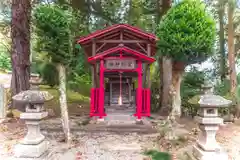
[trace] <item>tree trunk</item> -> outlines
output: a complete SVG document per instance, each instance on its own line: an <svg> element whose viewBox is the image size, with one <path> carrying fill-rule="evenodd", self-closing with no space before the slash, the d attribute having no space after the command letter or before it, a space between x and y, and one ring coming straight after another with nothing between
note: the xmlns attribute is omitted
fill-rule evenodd
<svg viewBox="0 0 240 160"><path fill-rule="evenodd" d="M183 63L173 62L172 80L173 93L172 94L173 98L172 96L172 109L171 114L174 116L179 116L180 118L181 114L181 96L180 92L181 90L181 86L182 76L184 72L185 66Z"/></svg>
<svg viewBox="0 0 240 160"><path fill-rule="evenodd" d="M172 83L172 63L171 59L167 58L168 57L163 57L162 60L162 66L166 67L162 71L162 80L164 85L162 86L161 99L161 107L159 113L162 116L169 116L170 112L171 112L172 104L171 98L172 96L170 92L170 88Z"/></svg>
<svg viewBox="0 0 240 160"><path fill-rule="evenodd" d="M233 3L229 1L228 6L228 55L229 65L230 83L230 92L233 94L235 94L237 84L237 80L235 64L234 43L234 35L233 18L234 8L234 4L231 4Z"/></svg>
<svg viewBox="0 0 240 160"><path fill-rule="evenodd" d="M27 90L31 87L29 82L30 78L30 58L29 60L30 52L30 27L31 9L31 5L30 0L12 0L12 6L11 10L12 10L11 14L12 18L11 23L11 29L12 49L11 54L12 70L12 74L11 85L12 95L15 95L22 91ZM13 107L23 111L26 109L23 105L17 105L13 102Z"/></svg>
<svg viewBox="0 0 240 160"><path fill-rule="evenodd" d="M67 104L66 85L66 72L65 68L62 64L58 64L57 66L59 74L59 89L60 95L59 99L61 112L62 121L63 129L65 136L65 140L68 142L72 141L71 140L70 130L69 117Z"/></svg>
<svg viewBox="0 0 240 160"><path fill-rule="evenodd" d="M159 96L160 94L159 101L160 101L159 104L159 108L163 107L161 106L163 97L163 85L164 87L163 72L164 68L163 67L163 58L161 57L160 56L158 60L159 70L159 77L160 75L159 81L160 85L159 83L159 93L160 91ZM161 111L160 112L161 114Z"/></svg>
<svg viewBox="0 0 240 160"><path fill-rule="evenodd" d="M224 33L225 35L224 26L224 6L225 6L223 2L221 1L223 0L219 0L219 8L218 12L219 20L219 29L220 27L219 33L219 37L220 53L221 57L220 62L221 60L220 65L220 66L221 72L220 70L221 80L224 81L226 77L226 62L225 45L225 38Z"/></svg>
<svg viewBox="0 0 240 160"><path fill-rule="evenodd" d="M170 90L168 91L166 90L170 89L170 86L168 81L166 84L163 82L167 81L165 80L171 77L171 75L167 74L167 72L166 71L164 75L164 70L167 70L172 67L168 65L168 63L167 61L165 66L165 58L161 57L160 56L159 60L160 82L160 99L159 108L163 108L159 111L161 116L167 116L165 112L164 114L164 111L169 110L169 112L171 108L168 108L167 110L167 106L171 106L171 104L166 104L167 102L171 102L171 96L167 96ZM167 12L171 7L172 0L160 0L158 1L157 2L156 18L156 25L159 25L161 19L163 15L165 15ZM171 83L171 80L170 81Z"/></svg>

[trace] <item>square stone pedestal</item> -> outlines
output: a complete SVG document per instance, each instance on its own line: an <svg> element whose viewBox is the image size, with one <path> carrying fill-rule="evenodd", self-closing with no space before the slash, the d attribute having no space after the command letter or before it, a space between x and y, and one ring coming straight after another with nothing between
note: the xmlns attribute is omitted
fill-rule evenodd
<svg viewBox="0 0 240 160"><path fill-rule="evenodd" d="M27 144L17 144L14 149L15 151L15 155L13 155L17 158L38 158L43 155L44 155L45 151L46 153L48 149L48 142L46 141L42 141L41 143L33 145Z"/></svg>
<svg viewBox="0 0 240 160"><path fill-rule="evenodd" d="M220 150L219 152L212 152L208 151L207 153L207 151L203 151L202 149L195 145L193 148L193 156L198 160L228 160L228 156L226 152Z"/></svg>

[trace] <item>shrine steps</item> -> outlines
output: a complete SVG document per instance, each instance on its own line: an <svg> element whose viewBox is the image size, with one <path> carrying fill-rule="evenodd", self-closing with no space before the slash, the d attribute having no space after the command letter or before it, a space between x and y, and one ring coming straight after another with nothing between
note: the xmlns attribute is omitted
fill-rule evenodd
<svg viewBox="0 0 240 160"><path fill-rule="evenodd" d="M119 125L123 124L124 125L131 124L135 124L136 122L135 118L132 114L128 112L129 113L112 113L107 115L104 119L105 123L108 125Z"/></svg>
<svg viewBox="0 0 240 160"><path fill-rule="evenodd" d="M113 93L111 100L111 103L114 104L118 104L119 97L120 93ZM129 100L128 95L124 94L123 96L122 94L122 103L125 104L129 103Z"/></svg>
<svg viewBox="0 0 240 160"><path fill-rule="evenodd" d="M115 134L126 134L130 133L147 134L153 134L158 133L156 129L152 127L152 125L143 124L141 125L135 124L131 124L125 125L127 124L123 124L113 125L115 124L107 125L103 123L101 124L87 124L89 125L78 127L80 126L71 126L71 133L75 135L86 133L100 133L109 132ZM44 135L51 138L54 135L62 135L64 134L62 128L63 127L54 128L56 127L53 127L49 128L42 128L41 131Z"/></svg>

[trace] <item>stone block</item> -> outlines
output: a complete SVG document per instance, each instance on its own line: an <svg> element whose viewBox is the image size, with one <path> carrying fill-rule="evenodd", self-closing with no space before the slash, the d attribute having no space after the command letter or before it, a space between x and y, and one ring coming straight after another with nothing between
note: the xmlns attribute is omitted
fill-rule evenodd
<svg viewBox="0 0 240 160"><path fill-rule="evenodd" d="M200 116L203 117L218 117L218 108L200 108L199 113Z"/></svg>
<svg viewBox="0 0 240 160"><path fill-rule="evenodd" d="M31 113L25 112L27 113L21 113L20 118L26 120L40 120L46 117L47 117L48 113L49 112L43 112L35 113Z"/></svg>
<svg viewBox="0 0 240 160"><path fill-rule="evenodd" d="M219 151L215 151L211 152L204 151L200 148L198 146L194 146L193 149L193 153L194 157L198 160L228 160L228 156L226 152L225 152L220 149Z"/></svg>
<svg viewBox="0 0 240 160"><path fill-rule="evenodd" d="M223 119L218 117L213 118L211 117L201 117L197 116L196 118L195 116L195 119L198 123L206 125L210 124L214 124L218 125L222 123L223 123Z"/></svg>
<svg viewBox="0 0 240 160"><path fill-rule="evenodd" d="M7 112L7 108L8 106L7 107L8 98L7 100L8 96L8 91L9 89L4 86L5 85L0 84L0 119L2 119L6 118Z"/></svg>
<svg viewBox="0 0 240 160"><path fill-rule="evenodd" d="M14 151L15 155L13 155L17 158L38 158L43 155L44 155L44 154L48 149L48 143L50 143L46 141L42 141L41 143L34 145L21 144L17 144L14 149L15 153Z"/></svg>

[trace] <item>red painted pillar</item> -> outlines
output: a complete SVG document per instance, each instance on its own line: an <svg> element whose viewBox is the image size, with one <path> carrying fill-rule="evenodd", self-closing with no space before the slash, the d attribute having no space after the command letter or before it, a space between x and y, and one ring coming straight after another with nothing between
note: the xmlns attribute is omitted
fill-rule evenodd
<svg viewBox="0 0 240 160"><path fill-rule="evenodd" d="M91 88L91 93L90 106L90 117L92 117L94 115L95 111L95 102L96 104L95 99L95 95L96 97L95 93L96 89L95 88Z"/></svg>
<svg viewBox="0 0 240 160"><path fill-rule="evenodd" d="M104 60L101 60L100 63L100 82L99 87L100 91L99 98L99 110L100 114L99 118L103 118L101 117L105 116L104 109Z"/></svg>
<svg viewBox="0 0 240 160"><path fill-rule="evenodd" d="M142 62L140 61L138 61L138 70L137 68L138 76L138 82L137 97L137 118L140 119L141 119L142 105Z"/></svg>

